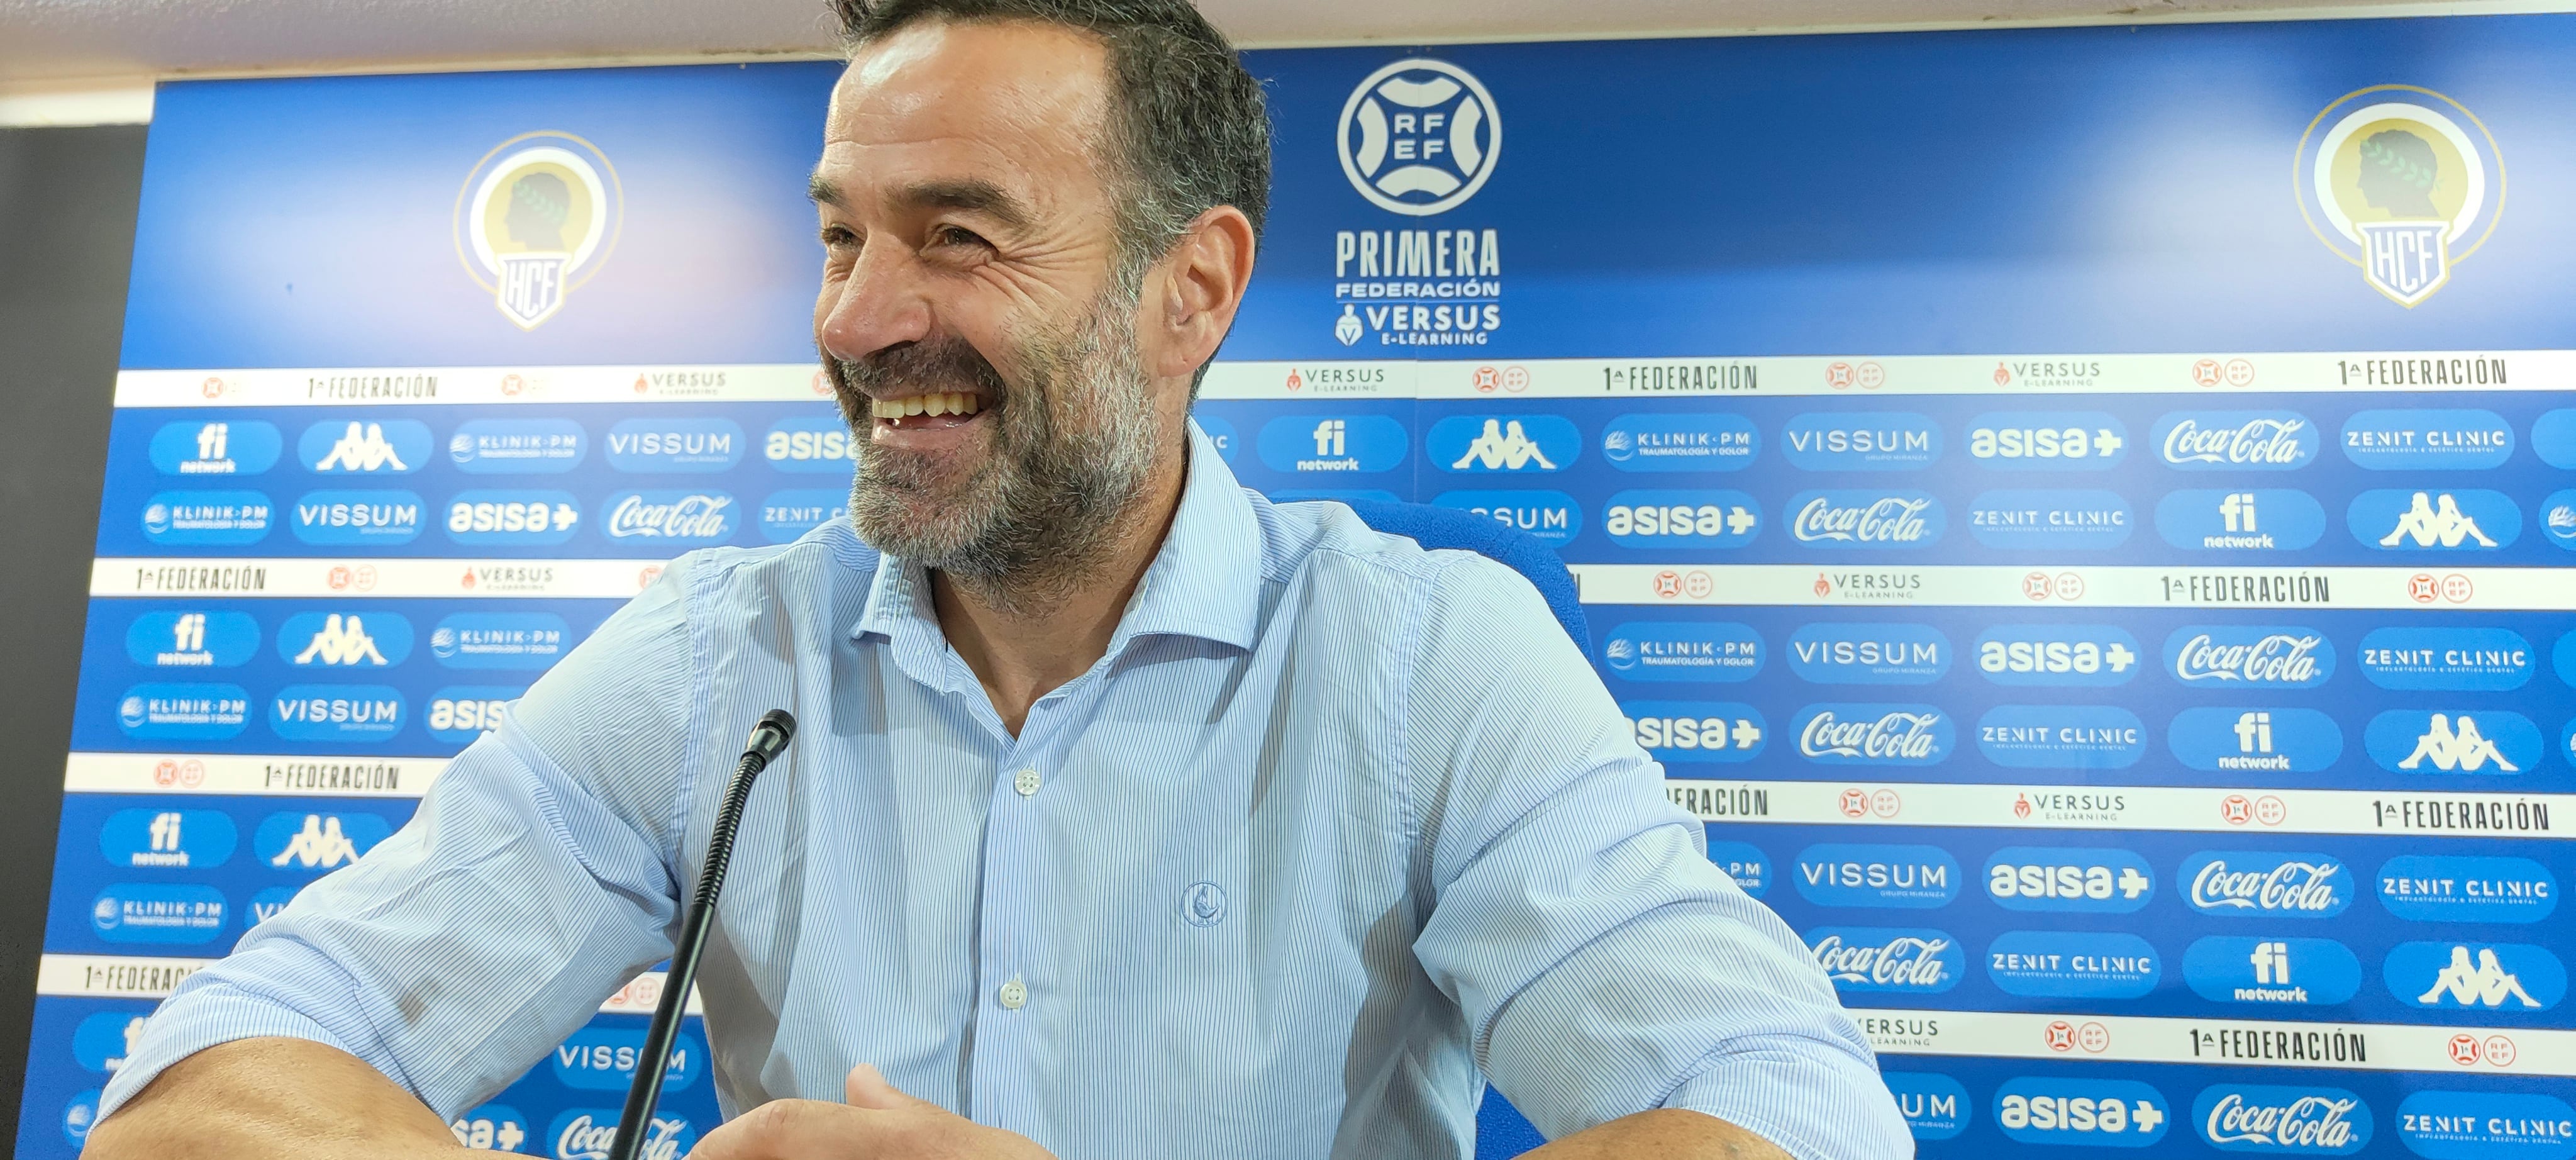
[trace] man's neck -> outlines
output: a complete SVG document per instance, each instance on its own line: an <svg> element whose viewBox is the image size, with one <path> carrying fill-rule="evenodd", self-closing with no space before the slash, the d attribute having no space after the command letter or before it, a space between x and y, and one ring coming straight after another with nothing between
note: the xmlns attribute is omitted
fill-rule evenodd
<svg viewBox="0 0 2576 1160"><path fill-rule="evenodd" d="M1157 468L1137 502L1120 518L1099 559L1076 572L1076 583L1050 582L1047 592L984 594L935 570L930 576L934 608L945 638L977 676L1006 728L1016 737L1036 700L1086 672L1105 654L1130 599L1162 546L1178 507L1186 475L1186 444Z"/></svg>

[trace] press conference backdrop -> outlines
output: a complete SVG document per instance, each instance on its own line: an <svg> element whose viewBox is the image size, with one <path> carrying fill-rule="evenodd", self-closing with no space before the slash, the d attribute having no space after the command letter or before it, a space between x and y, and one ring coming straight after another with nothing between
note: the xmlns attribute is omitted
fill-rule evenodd
<svg viewBox="0 0 2576 1160"><path fill-rule="evenodd" d="M1867 1031L1926 1157L2054 1155L2054 1147L2531 1160L2576 1157L2568 923L2553 920L2571 870L2576 502L2576 261L2576 19L2530 17L1258 52L1278 130L1276 206L1249 304L1197 410L1237 474L1274 497L1402 497L1483 513L1556 544L1581 580L1599 669L1728 871L1799 930ZM313 881L379 843L501 707L686 548L788 542L844 507L850 444L813 368L806 321L818 258L801 192L833 66L783 65L166 85L152 134L19 1154L68 1156L151 1002ZM658 980L646 976L522 1080L454 1124L469 1144L571 1159L600 1152ZM677 1156L716 1122L702 1029L689 1031L653 1138Z"/></svg>

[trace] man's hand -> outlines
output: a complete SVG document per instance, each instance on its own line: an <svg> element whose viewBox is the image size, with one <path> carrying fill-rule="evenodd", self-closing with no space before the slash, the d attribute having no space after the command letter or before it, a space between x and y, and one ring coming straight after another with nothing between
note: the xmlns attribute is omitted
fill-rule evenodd
<svg viewBox="0 0 2576 1160"><path fill-rule="evenodd" d="M1054 1160L1051 1154L1028 1139L1007 1131L980 1125L895 1089L872 1065L860 1064L847 1075L844 1105L810 1100L780 1100L762 1105L709 1133L691 1153L692 1160Z"/></svg>

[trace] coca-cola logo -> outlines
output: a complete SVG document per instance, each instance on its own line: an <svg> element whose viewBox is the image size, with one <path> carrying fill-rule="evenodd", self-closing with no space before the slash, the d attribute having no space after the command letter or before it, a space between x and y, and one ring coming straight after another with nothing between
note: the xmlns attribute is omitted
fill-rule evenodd
<svg viewBox="0 0 2576 1160"><path fill-rule="evenodd" d="M1945 521L1939 501L1928 494L1829 491L1804 493L1792 498L1792 536L1800 542L1822 546L1916 547L1937 542Z"/></svg>
<svg viewBox="0 0 2576 1160"><path fill-rule="evenodd" d="M2251 627L2246 628L2193 626L2178 630L2167 640L2166 651L2169 669L2178 681L2255 688L2305 688L2322 683L2333 675L2334 649L2322 633L2307 629Z"/></svg>
<svg viewBox="0 0 2576 1160"><path fill-rule="evenodd" d="M1808 759L1828 763L1932 765L1946 758L1955 740L1955 731L1948 718L1935 707L1914 705L1817 705L1805 711L1797 726L1800 753Z"/></svg>
<svg viewBox="0 0 2576 1160"><path fill-rule="evenodd" d="M1923 929L1827 928L1809 932L1807 939L1811 953L1837 987L1847 990L1929 992L1946 991L1957 983L1966 962L1954 939L1943 931Z"/></svg>
<svg viewBox="0 0 2576 1160"><path fill-rule="evenodd" d="M2371 1140L2373 1124L2370 1109L2359 1097L2345 1090L2251 1085L2222 1085L2202 1091L2193 1109L2205 1141L2222 1150L2321 1155L2347 1154L2361 1150Z"/></svg>
<svg viewBox="0 0 2576 1160"><path fill-rule="evenodd" d="M608 1160L618 1124L614 1113L603 1110L572 1109L557 1118L554 1130L554 1155L557 1160ZM646 1132L638 1155L644 1160L678 1160L696 1144L696 1135L688 1120L681 1117L655 1116Z"/></svg>
<svg viewBox="0 0 2576 1160"><path fill-rule="evenodd" d="M2220 412L2170 417L2158 425L2159 450L2166 464L2190 470L2250 469L2261 470L2291 470L2308 464L2316 455L2320 442L2314 426L2304 417L2290 412Z"/></svg>
<svg viewBox="0 0 2576 1160"><path fill-rule="evenodd" d="M2350 876L2341 863L2322 855L2230 852L2197 854L2182 867L2189 884L2189 905L2207 914L2327 917L2341 912L2350 902Z"/></svg>
<svg viewBox="0 0 2576 1160"><path fill-rule="evenodd" d="M719 492L624 492L613 499L604 532L613 539L648 539L705 544L720 543L732 538L737 512L732 496Z"/></svg>

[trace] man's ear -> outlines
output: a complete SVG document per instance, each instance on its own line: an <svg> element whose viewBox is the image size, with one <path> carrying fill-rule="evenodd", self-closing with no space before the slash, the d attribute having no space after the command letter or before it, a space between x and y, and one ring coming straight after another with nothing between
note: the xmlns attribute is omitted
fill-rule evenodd
<svg viewBox="0 0 2576 1160"><path fill-rule="evenodd" d="M1148 316L1143 320L1153 340L1147 349L1148 372L1158 378L1189 376L1212 357L1232 325L1249 283L1258 242L1248 218L1236 207L1223 204L1201 213L1148 280Z"/></svg>

